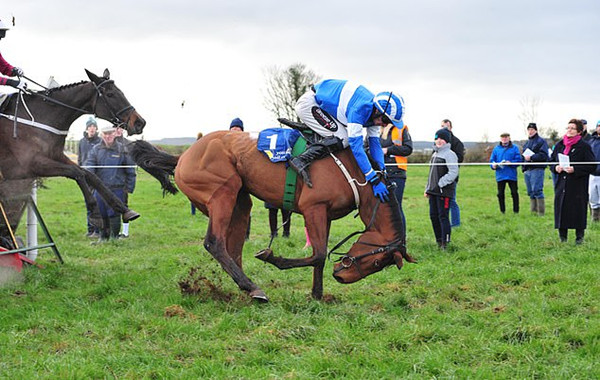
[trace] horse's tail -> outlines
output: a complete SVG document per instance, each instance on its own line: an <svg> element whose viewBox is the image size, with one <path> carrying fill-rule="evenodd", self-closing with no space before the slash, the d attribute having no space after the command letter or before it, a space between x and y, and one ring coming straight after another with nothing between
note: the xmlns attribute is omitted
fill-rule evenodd
<svg viewBox="0 0 600 380"><path fill-rule="evenodd" d="M172 181L179 156L173 156L165 152L159 150L151 144L141 139L130 144L128 148L131 155L136 164L154 177L160 182L163 189L163 196L167 192L173 194L177 194L178 190Z"/></svg>

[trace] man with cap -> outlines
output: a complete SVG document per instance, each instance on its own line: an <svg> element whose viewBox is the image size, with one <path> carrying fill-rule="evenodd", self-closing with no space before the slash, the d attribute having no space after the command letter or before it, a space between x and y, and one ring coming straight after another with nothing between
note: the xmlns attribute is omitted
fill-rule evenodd
<svg viewBox="0 0 600 380"><path fill-rule="evenodd" d="M84 137L79 141L78 150L78 165L83 166L87 159L92 148L101 142L101 140L97 133L98 128L96 120L94 117L90 116L86 123L86 128L83 133ZM86 202L87 214L87 237L95 238L99 238L99 230L91 223L90 218L93 211Z"/></svg>
<svg viewBox="0 0 600 380"><path fill-rule="evenodd" d="M122 201L126 202L125 193L133 193L135 187L136 173L133 166L135 165L123 144L115 140L116 136L116 129L112 126L108 126L101 129L101 134L102 142L93 147L85 163L89 170L96 174L109 189ZM117 214L113 209L106 205L101 196L95 190L94 192L103 221L100 233L100 241L105 241L111 238L115 239L118 238L121 226L121 215Z"/></svg>
<svg viewBox="0 0 600 380"><path fill-rule="evenodd" d="M22 69L11 65L3 58L0 53L0 73L7 76L12 77L17 77L17 79L10 79L0 75L0 85L8 85L17 89L22 90L27 90L27 83L20 79L24 74ZM6 36L6 31L10 28L0 19L0 40Z"/></svg>
<svg viewBox="0 0 600 380"><path fill-rule="evenodd" d="M589 201L592 217L592 222L600 222L600 164L597 164L594 172L590 175L589 184ZM595 162L600 162L600 119L596 124L596 129L590 136L590 141L588 142L591 147L595 157Z"/></svg>
<svg viewBox="0 0 600 380"><path fill-rule="evenodd" d="M545 169L547 165L549 148L546 141L538 135L537 127L536 123L529 123L527 127L528 140L523 147L523 156L525 164L522 166L527 192L530 198L530 206L531 212L536 213L540 216L545 215L545 202L543 190Z"/></svg>
<svg viewBox="0 0 600 380"><path fill-rule="evenodd" d="M443 128L436 131L434 150L430 163L430 167L427 185L424 194L429 200L429 213L437 244L441 249L445 250L450 242L451 232L451 228L449 218L449 206L459 172L457 155L450 148L451 135L448 129Z"/></svg>
<svg viewBox="0 0 600 380"><path fill-rule="evenodd" d="M243 122L240 118L236 118L231 121L229 130L232 131L244 131L244 127Z"/></svg>
<svg viewBox="0 0 600 380"><path fill-rule="evenodd" d="M402 129L402 118L404 114L404 100L398 95L391 92L381 92L375 95L363 86L346 80L326 79L314 85L299 98L295 106L295 111L302 122L322 138L307 147L307 150L290 161L290 166L300 174L308 187L313 186L307 169L312 162L324 157L330 153L350 147L359 167L372 187L375 196L384 202L389 200L389 191L376 172L385 171L384 156L379 139L379 127L392 123ZM363 139L363 128L367 129L367 136L371 155L377 165L373 168L364 150Z"/></svg>
<svg viewBox="0 0 600 380"><path fill-rule="evenodd" d="M500 143L493 149L490 159L491 167L495 172L497 184L497 196L501 213L505 214L505 188L508 183L510 190L513 203L513 213L519 213L519 200L517 180L517 165L511 164L522 162L521 154L519 148L512 143L509 132L500 134Z"/></svg>

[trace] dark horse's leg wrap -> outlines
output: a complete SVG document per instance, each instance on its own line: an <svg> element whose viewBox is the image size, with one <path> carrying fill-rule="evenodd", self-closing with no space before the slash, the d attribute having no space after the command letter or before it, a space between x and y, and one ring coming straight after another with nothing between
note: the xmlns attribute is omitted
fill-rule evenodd
<svg viewBox="0 0 600 380"><path fill-rule="evenodd" d="M323 138L323 139L308 146L307 150L298 156L293 158L290 162L290 166L301 175L305 183L311 188L313 186L308 172L308 168L312 162L322 158L329 154L343 149L343 145L342 140L334 136L333 136Z"/></svg>

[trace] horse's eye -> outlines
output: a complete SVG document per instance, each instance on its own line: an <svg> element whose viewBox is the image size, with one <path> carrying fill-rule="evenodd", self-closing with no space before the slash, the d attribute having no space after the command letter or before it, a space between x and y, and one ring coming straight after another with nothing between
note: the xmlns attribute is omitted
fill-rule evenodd
<svg viewBox="0 0 600 380"><path fill-rule="evenodd" d="M114 97L114 93L110 92L109 92L105 95L110 98Z"/></svg>

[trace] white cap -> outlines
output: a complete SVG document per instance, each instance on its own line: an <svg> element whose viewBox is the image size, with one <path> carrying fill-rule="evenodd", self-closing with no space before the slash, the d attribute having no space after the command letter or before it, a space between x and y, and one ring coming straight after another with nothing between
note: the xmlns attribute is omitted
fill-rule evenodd
<svg viewBox="0 0 600 380"><path fill-rule="evenodd" d="M109 126L105 126L101 128L101 132L104 133L112 133L116 132L116 128L114 126L110 125Z"/></svg>

